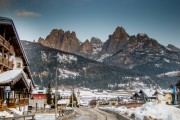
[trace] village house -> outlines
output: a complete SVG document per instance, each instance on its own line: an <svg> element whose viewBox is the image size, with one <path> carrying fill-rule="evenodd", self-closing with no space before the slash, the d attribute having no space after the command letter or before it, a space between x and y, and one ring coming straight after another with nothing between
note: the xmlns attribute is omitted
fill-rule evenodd
<svg viewBox="0 0 180 120"><path fill-rule="evenodd" d="M0 17L0 110L3 110L7 108L14 108L18 107L27 106L29 103L29 98L31 97L31 93L34 86L34 85L28 65L28 61L22 46L18 35L14 24L12 20L8 18Z"/></svg>
<svg viewBox="0 0 180 120"><path fill-rule="evenodd" d="M146 101L150 102L151 101L152 102L156 100L156 96L154 95L155 91L156 90L148 89L141 89L140 91L135 93L132 97L134 100L142 101L146 102Z"/></svg>
<svg viewBox="0 0 180 120"><path fill-rule="evenodd" d="M176 85L177 89L177 99L179 105L180 102L180 80L179 80Z"/></svg>
<svg viewBox="0 0 180 120"><path fill-rule="evenodd" d="M69 104L70 103L70 99L61 99L60 101L59 99L57 103L58 109L63 110L61 109L66 109L66 108Z"/></svg>
<svg viewBox="0 0 180 120"><path fill-rule="evenodd" d="M163 97L164 95L164 100L166 104L172 104L173 102L173 91L171 90L163 90L163 95L164 93Z"/></svg>
<svg viewBox="0 0 180 120"><path fill-rule="evenodd" d="M33 90L32 94L32 98L35 99L46 99L46 90Z"/></svg>
<svg viewBox="0 0 180 120"><path fill-rule="evenodd" d="M108 100L109 105L112 106L118 105L118 98L112 98Z"/></svg>

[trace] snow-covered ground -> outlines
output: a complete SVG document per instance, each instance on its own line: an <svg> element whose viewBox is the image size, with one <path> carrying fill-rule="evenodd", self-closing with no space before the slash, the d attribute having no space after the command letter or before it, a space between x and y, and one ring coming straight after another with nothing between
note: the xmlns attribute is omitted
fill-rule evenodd
<svg viewBox="0 0 180 120"><path fill-rule="evenodd" d="M0 113L0 117L13 117L13 114L9 114L9 113L5 111L1 111Z"/></svg>
<svg viewBox="0 0 180 120"><path fill-rule="evenodd" d="M60 77L64 79L67 78L75 78L80 75L79 74L79 73L67 70L63 69L59 69L60 73Z"/></svg>
<svg viewBox="0 0 180 120"><path fill-rule="evenodd" d="M35 117L36 120L55 120L55 114L36 114Z"/></svg>
<svg viewBox="0 0 180 120"><path fill-rule="evenodd" d="M125 107L117 107L119 108L111 107L102 107L99 109L103 109L112 111L123 114L127 115L129 117L134 117L135 119L136 120L144 120L145 118L153 120L157 119L158 120L179 120L180 118L180 109L177 108L173 106L162 104L153 102L149 102L140 107L128 109Z"/></svg>

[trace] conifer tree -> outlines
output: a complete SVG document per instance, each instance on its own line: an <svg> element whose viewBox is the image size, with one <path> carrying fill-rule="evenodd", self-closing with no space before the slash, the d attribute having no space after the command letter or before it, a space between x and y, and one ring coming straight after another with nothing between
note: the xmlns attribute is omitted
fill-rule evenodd
<svg viewBox="0 0 180 120"><path fill-rule="evenodd" d="M48 83L48 87L46 91L46 94L47 104L49 104L50 106L52 98L51 91L52 93L51 88L51 87L50 83Z"/></svg>
<svg viewBox="0 0 180 120"><path fill-rule="evenodd" d="M71 108L72 106L72 101L73 103L73 107L77 105L77 99L75 95L74 90L70 98L70 104L69 104ZM72 95L73 97L73 102L72 99Z"/></svg>

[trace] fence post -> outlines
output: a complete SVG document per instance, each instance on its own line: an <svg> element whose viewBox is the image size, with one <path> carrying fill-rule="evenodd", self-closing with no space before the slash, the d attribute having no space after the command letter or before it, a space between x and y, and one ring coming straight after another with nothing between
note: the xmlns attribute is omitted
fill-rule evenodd
<svg viewBox="0 0 180 120"><path fill-rule="evenodd" d="M36 113L37 111L37 102L36 104Z"/></svg>

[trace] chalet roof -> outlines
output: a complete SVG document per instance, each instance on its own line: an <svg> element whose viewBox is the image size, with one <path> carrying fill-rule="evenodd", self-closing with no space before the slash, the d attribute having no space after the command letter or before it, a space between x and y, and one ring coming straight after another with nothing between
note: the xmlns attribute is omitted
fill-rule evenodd
<svg viewBox="0 0 180 120"><path fill-rule="evenodd" d="M23 48L21 43L16 29L14 23L12 19L3 17L0 16L0 35L3 35L4 34L5 39L9 41L7 42L10 42L11 45L13 45L15 53L16 53L16 56L21 57L24 63L24 65L25 67L26 65L25 70L32 81L32 84L34 88L35 86L33 79L32 79L30 71L28 67L28 63L29 63L26 55Z"/></svg>
<svg viewBox="0 0 180 120"><path fill-rule="evenodd" d="M22 69L20 70L12 70L1 73L0 74L0 79L1 77L0 81L0 85L4 85L2 86L6 85L15 86L14 90L15 89L22 88L22 86L18 85L15 84L18 83L22 83L21 84L23 83L28 90L31 88L31 80L27 79L26 75ZM21 79L21 82L20 81Z"/></svg>
<svg viewBox="0 0 180 120"><path fill-rule="evenodd" d="M28 60L25 53L24 54L24 50L20 41L17 31L13 22L10 18L0 17L0 29L1 27L0 32L0 34L3 34L5 31L5 39L8 40L9 40L10 44L14 45L15 48L16 46L15 51L16 55L20 56L23 60L25 65L28 65Z"/></svg>
<svg viewBox="0 0 180 120"><path fill-rule="evenodd" d="M141 89L140 92L142 91L147 97L154 97L155 90L149 89Z"/></svg>
<svg viewBox="0 0 180 120"><path fill-rule="evenodd" d="M157 89L153 95L164 95L163 91L159 89Z"/></svg>

